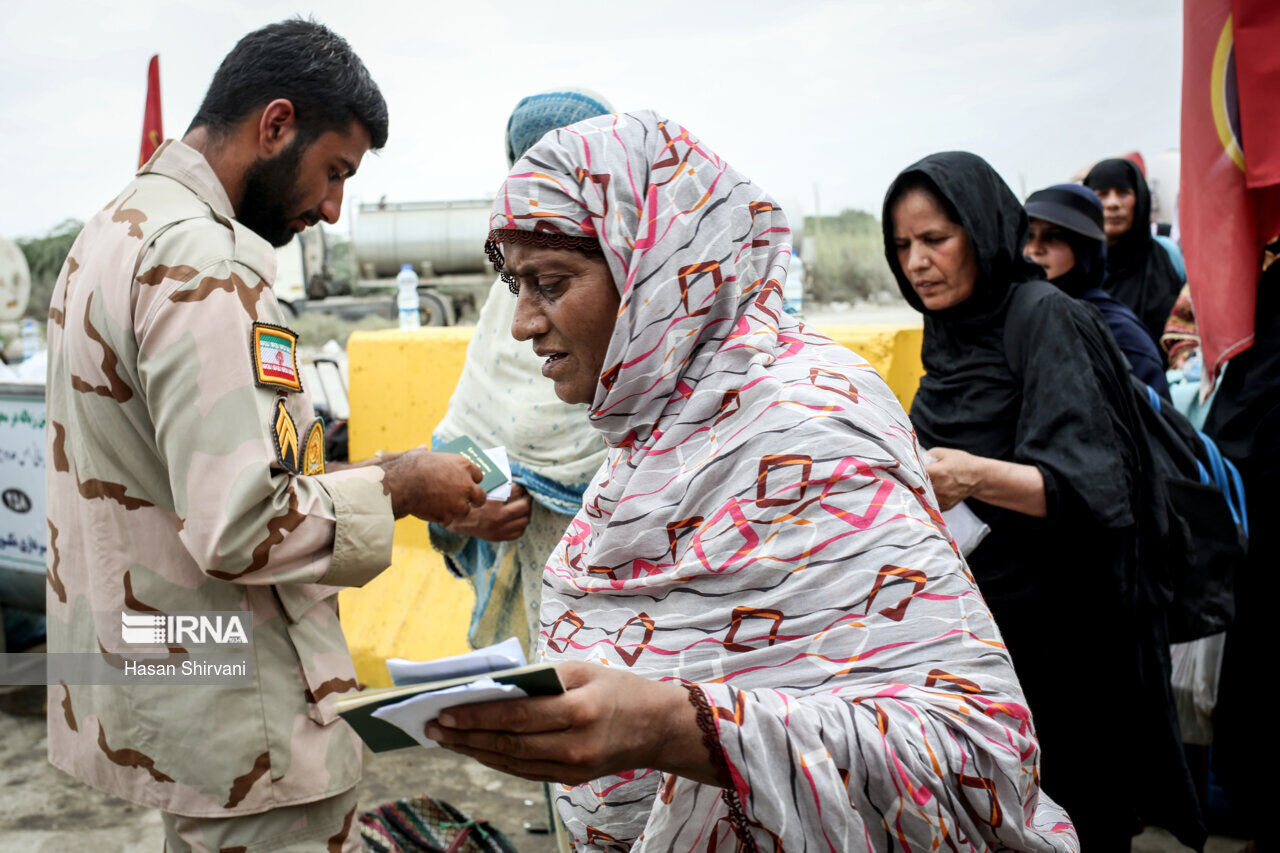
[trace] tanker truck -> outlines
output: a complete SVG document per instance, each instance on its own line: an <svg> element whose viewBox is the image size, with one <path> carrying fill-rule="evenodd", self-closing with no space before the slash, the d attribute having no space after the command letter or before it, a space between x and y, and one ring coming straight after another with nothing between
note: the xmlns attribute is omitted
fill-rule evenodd
<svg viewBox="0 0 1280 853"><path fill-rule="evenodd" d="M44 507L45 411L43 374L37 379L22 379L6 366L0 366L0 544L0 606L32 610L42 610L45 585L44 572L47 534ZM27 308L31 287L30 271L25 256L15 243L0 235L0 331L7 339L16 335Z"/></svg>
<svg viewBox="0 0 1280 853"><path fill-rule="evenodd" d="M406 263L419 275L420 316L423 325L453 325L459 316L478 310L495 276L482 248L489 230L490 199L390 203L384 199L377 202L352 205L352 250L360 288L394 287L395 277Z"/></svg>
<svg viewBox="0 0 1280 853"><path fill-rule="evenodd" d="M26 310L31 288L31 281L29 267L21 249L12 241L0 235L0 336L11 338L17 334L19 325Z"/></svg>
<svg viewBox="0 0 1280 853"><path fill-rule="evenodd" d="M482 249L488 230L489 200L436 201L390 203L385 201L351 204L351 252L355 275L349 290L336 288L330 265L328 240L319 226L306 229L289 244L277 250L278 268L274 292L293 315L320 310L352 319L372 313L395 317L395 279L404 264L410 265L419 276L419 311L422 326L446 326L478 310L495 276Z"/></svg>

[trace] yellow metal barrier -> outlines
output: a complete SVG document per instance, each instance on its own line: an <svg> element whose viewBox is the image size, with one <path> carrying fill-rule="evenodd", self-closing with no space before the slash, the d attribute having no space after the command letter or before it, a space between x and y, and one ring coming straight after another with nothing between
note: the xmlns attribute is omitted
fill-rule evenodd
<svg viewBox="0 0 1280 853"><path fill-rule="evenodd" d="M392 566L363 588L344 590L340 595L341 618L360 681L373 687L390 684L383 661L389 657L426 659L468 651L466 635L474 598L468 583L449 574L440 555L430 547L425 522L409 518L397 522ZM350 458L364 460L379 450L400 451L429 442L431 433L443 417L463 365L470 327L353 333L348 343L350 398ZM922 372L920 357L922 330L917 326L832 326L821 331L864 357L880 372L905 408L909 406Z"/></svg>

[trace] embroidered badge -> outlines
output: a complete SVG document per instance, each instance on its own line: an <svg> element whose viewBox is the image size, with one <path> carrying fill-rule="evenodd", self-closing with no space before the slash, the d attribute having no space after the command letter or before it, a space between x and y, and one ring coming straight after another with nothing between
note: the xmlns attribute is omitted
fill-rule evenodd
<svg viewBox="0 0 1280 853"><path fill-rule="evenodd" d="M302 473L308 476L317 475L325 473L325 457L324 430L322 420L318 418L313 421L308 430L303 457L303 464Z"/></svg>
<svg viewBox="0 0 1280 853"><path fill-rule="evenodd" d="M287 409L285 397L277 397L273 409L272 433L278 457L283 467L293 473L298 473L299 451L299 440L295 424Z"/></svg>
<svg viewBox="0 0 1280 853"><path fill-rule="evenodd" d="M296 356L297 334L286 328L255 322L252 327L251 354L254 366L256 384L263 387L277 387L292 391L302 391Z"/></svg>

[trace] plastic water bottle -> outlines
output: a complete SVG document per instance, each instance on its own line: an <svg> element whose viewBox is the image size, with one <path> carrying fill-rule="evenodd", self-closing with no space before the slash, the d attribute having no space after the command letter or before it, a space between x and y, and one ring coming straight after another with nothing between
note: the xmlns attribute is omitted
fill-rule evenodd
<svg viewBox="0 0 1280 853"><path fill-rule="evenodd" d="M36 322L32 319L28 318L23 321L21 328L21 341L23 360L29 359L38 353L41 349L41 342Z"/></svg>
<svg viewBox="0 0 1280 853"><path fill-rule="evenodd" d="M790 264L787 277L782 289L784 309L787 313L799 318L803 318L804 279L805 273L804 264L798 254L793 254Z"/></svg>
<svg viewBox="0 0 1280 853"><path fill-rule="evenodd" d="M1192 382L1199 382L1202 377L1202 372L1203 364L1200 351L1197 349L1185 360L1181 371L1186 380Z"/></svg>
<svg viewBox="0 0 1280 853"><path fill-rule="evenodd" d="M410 264L403 264L396 280L398 289L397 302L400 330L414 330L420 327L418 287L419 281L418 276Z"/></svg>

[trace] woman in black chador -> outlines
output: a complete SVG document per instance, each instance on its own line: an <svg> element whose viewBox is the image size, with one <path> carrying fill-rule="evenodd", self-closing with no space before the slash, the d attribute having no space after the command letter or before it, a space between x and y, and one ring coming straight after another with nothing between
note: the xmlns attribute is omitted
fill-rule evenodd
<svg viewBox="0 0 1280 853"><path fill-rule="evenodd" d="M1153 237L1150 226L1151 198L1147 183L1138 167L1130 160L1114 158L1094 164L1083 183L1098 195L1103 207L1107 245L1105 290L1130 307L1150 334L1159 349L1159 343L1183 282L1167 252Z"/></svg>
<svg viewBox="0 0 1280 853"><path fill-rule="evenodd" d="M1260 674L1268 671L1274 648L1273 605L1280 587L1276 573L1280 562L1280 491L1276 490L1280 477L1280 260L1280 239L1275 239L1263 254L1265 267L1258 285L1254 345L1229 361L1203 428L1240 470L1245 488L1249 525L1248 561L1235 574L1235 621L1228 631L1214 714L1213 766L1245 833L1256 841L1258 851L1275 849L1268 813L1275 788L1273 765L1260 757L1275 747L1260 745L1256 725L1258 704L1256 690Z"/></svg>
<svg viewBox="0 0 1280 853"><path fill-rule="evenodd" d="M1140 427L1125 361L1098 312L1042 280L1042 270L1022 257L1029 222L1021 205L989 164L972 153L952 152L929 156L902 172L888 190L883 215L886 256L906 300L924 315L923 378L909 413L921 443L934 459L928 469L940 505L947 509L962 500L992 528L968 561L1011 652L1040 737L1044 790L1071 813L1085 852L1127 851L1140 820L1164 825L1197 849L1205 835L1182 754L1171 697L1167 644L1158 588L1139 571L1136 519L1141 505Z"/></svg>

